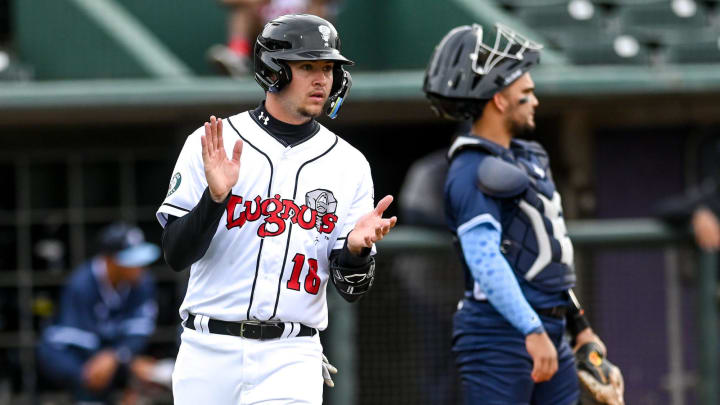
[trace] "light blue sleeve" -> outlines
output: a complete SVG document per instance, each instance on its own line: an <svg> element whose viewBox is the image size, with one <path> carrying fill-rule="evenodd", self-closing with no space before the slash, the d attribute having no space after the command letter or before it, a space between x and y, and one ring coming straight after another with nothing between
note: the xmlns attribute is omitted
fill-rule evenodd
<svg viewBox="0 0 720 405"><path fill-rule="evenodd" d="M524 335L534 332L543 332L544 328L538 316L526 300L522 292L512 269L500 251L500 232L491 222L484 222L463 230L459 237L464 255L473 277L487 296L490 303L517 329Z"/></svg>

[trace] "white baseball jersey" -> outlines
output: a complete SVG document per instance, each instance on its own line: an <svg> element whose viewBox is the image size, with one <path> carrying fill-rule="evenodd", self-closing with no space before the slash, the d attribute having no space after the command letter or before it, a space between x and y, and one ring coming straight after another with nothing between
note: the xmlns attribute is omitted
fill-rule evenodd
<svg viewBox="0 0 720 405"><path fill-rule="evenodd" d="M256 122L249 110L223 121L223 137L226 153L231 157L233 146L239 137L244 142L239 177L208 250L202 258L191 266L188 290L179 312L184 321L190 313L228 321L237 321L251 319L297 322L323 330L327 325L326 287L329 279L328 261L331 250L341 248L358 218L374 209L373 183L368 162L358 150L322 126L314 136L293 147L285 147L270 135L262 125L268 121L259 116ZM188 137L175 166L166 198L157 212L157 217L162 226L166 225L168 215L181 217L195 207L207 186L202 158L200 137L205 129L200 128Z"/></svg>

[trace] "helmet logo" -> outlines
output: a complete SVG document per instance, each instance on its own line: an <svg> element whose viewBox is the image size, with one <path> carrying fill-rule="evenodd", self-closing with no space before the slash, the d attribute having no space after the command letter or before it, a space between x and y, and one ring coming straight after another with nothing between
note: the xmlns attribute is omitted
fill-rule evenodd
<svg viewBox="0 0 720 405"><path fill-rule="evenodd" d="M325 41L325 46L328 47L330 43L328 43L331 31L329 27L324 25L317 26L323 41Z"/></svg>
<svg viewBox="0 0 720 405"><path fill-rule="evenodd" d="M522 69L518 69L507 76L504 81L504 85L507 86L521 76L523 73Z"/></svg>

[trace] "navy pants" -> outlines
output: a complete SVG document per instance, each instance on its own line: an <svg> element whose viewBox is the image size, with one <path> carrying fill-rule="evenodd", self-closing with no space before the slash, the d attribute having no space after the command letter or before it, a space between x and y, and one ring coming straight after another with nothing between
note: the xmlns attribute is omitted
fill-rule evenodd
<svg viewBox="0 0 720 405"><path fill-rule="evenodd" d="M572 350L564 336L565 320L549 317L542 317L543 324L558 353L559 369L549 381L537 384L530 378L533 366L532 359L525 348L525 337L500 315L489 302L465 300L461 309L456 312L454 319L453 350L463 383L467 405L485 404L490 405L569 405L578 403L579 389Z"/></svg>

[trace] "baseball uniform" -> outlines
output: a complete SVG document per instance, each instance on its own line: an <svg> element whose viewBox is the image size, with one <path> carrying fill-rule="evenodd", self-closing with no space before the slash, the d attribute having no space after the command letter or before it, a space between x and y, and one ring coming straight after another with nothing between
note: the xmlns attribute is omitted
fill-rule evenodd
<svg viewBox="0 0 720 405"><path fill-rule="evenodd" d="M144 272L136 282L123 281L113 285L109 272L106 257L111 257L116 264L128 268L134 268L148 265L159 257L160 249L155 245L145 242L141 229L123 224L114 224L105 228L101 234L99 243L103 252L80 265L73 273L63 290L59 311L52 324L45 329L38 347L38 362L43 375L61 388L71 390L76 400L97 403L109 403L115 391L125 387L129 379L129 365L135 356L142 354L150 337L154 331L157 313L154 282L151 274ZM118 366L108 386L98 392L88 389L85 373L87 362L102 351L114 351Z"/></svg>
<svg viewBox="0 0 720 405"><path fill-rule="evenodd" d="M321 352L317 330L325 330L328 320L326 292L332 251L341 251L357 219L373 209L373 187L369 164L362 154L345 141L313 120L302 126L293 126L274 119L262 105L255 110L242 113L225 120L223 138L226 151L230 155L237 138L244 142L239 179L223 204L211 203L218 214L207 250L191 267L187 293L179 310L185 329L174 376L175 403L193 403L202 399L211 403L252 403L256 401L319 403L322 395ZM202 127L188 137L175 166L167 196L156 214L160 224L165 226L169 216L181 218L201 203L207 187L201 153ZM213 332L216 321L233 322L247 321L272 322L278 336L274 339L247 339ZM294 139L282 136L294 128L305 135ZM221 323L225 327L234 328L236 324ZM213 381L213 389L202 382Z"/></svg>

